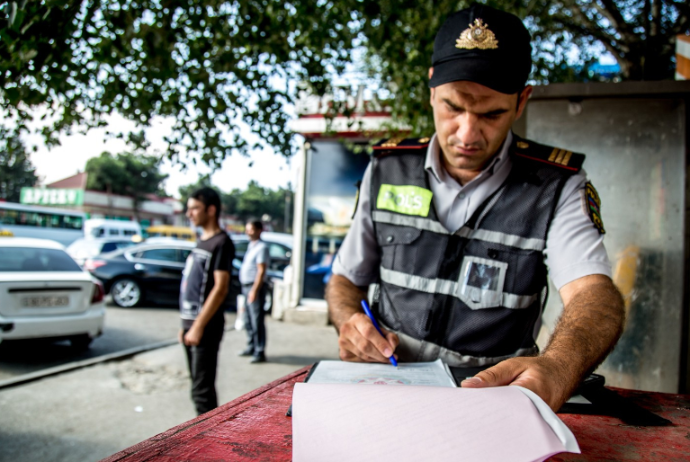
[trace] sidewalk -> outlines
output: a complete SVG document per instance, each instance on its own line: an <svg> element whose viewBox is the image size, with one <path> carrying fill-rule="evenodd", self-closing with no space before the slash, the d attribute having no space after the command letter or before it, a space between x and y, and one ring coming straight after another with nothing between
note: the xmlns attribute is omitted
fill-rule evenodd
<svg viewBox="0 0 690 462"><path fill-rule="evenodd" d="M0 391L0 461L96 461L197 416L189 397L190 385L183 351L178 344L134 356L128 360L100 364ZM260 386L320 359L338 359L337 336L333 327L302 326L275 321L267 317L267 364L249 364L250 358L236 356L246 342L246 332L231 330L226 332L221 346L217 384L220 404L225 403ZM227 328L233 328L234 316L227 315Z"/></svg>

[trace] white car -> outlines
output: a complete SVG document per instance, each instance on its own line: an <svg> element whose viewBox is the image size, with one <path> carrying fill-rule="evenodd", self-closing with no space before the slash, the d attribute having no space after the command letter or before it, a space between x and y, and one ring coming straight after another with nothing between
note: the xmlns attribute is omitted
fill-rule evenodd
<svg viewBox="0 0 690 462"><path fill-rule="evenodd" d="M63 245L51 240L9 237L0 239L0 342L7 340L48 338L55 339L69 339L74 349L86 349L94 338L102 334L105 315L104 292L102 284L81 268L65 251Z"/></svg>

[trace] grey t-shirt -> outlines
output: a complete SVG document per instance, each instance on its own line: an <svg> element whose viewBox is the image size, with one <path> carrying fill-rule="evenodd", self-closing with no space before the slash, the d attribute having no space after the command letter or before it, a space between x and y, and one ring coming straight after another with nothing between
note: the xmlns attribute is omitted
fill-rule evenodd
<svg viewBox="0 0 690 462"><path fill-rule="evenodd" d="M268 247L265 242L260 240L250 242L242 262L239 274L239 279L241 284L251 284L255 281L258 271L258 264L264 263L268 266L270 259Z"/></svg>
<svg viewBox="0 0 690 462"><path fill-rule="evenodd" d="M567 180L560 196L547 238L544 254L550 277L557 289L581 277L593 274L611 275L611 265L603 244L603 237L594 226L582 204L584 187L587 180L586 173L581 171ZM439 221L449 230L455 231L461 228L483 202L500 187L512 168L512 162L508 153L508 148L513 140L510 132L499 153L476 178L462 186L449 175L442 166L440 159L440 148L435 134L431 141L427 153L425 167ZM361 184L359 202L352 225L339 250L332 269L333 273L346 277L356 285L365 286L377 281L380 259L372 222L370 201L371 177L370 167L367 167Z"/></svg>

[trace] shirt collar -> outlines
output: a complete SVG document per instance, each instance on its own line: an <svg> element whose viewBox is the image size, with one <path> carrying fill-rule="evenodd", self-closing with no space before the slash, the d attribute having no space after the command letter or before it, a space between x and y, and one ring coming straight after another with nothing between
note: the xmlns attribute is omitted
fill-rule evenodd
<svg viewBox="0 0 690 462"><path fill-rule="evenodd" d="M436 134L434 134L427 149L427 153L424 167L426 171L432 173L438 182L443 182L447 177L447 172L443 167L440 160L441 150ZM513 138L512 131L509 131L507 136L498 152L487 166L483 170L480 174L480 176L492 175L498 165L502 165L508 157L508 149L512 142Z"/></svg>

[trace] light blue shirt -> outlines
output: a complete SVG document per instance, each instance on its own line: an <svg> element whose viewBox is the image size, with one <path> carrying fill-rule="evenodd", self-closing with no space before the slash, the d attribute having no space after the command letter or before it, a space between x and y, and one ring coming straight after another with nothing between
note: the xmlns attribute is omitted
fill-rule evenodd
<svg viewBox="0 0 690 462"><path fill-rule="evenodd" d="M251 284L255 281L258 271L258 265L263 263L268 266L270 262L270 258L268 246L261 240L249 242L247 250L243 259L239 274L239 279L241 284ZM266 279L266 274L263 279Z"/></svg>
<svg viewBox="0 0 690 462"><path fill-rule="evenodd" d="M581 170L569 178L562 189L548 234L544 254L550 276L557 289L574 280L590 274L603 274L611 277L611 265L603 244L603 237L593 225L583 205L583 192L587 179L585 171ZM462 227L484 201L500 187L510 172L513 164L507 151L513 139L510 132L502 147L496 156L478 176L463 186L453 179L442 167L440 146L435 134L428 147L425 168L439 221L446 229L454 231ZM359 202L352 225L338 252L332 268L333 273L348 278L354 285L365 286L377 281L380 259L370 208L371 170L369 165L364 174L360 190Z"/></svg>

